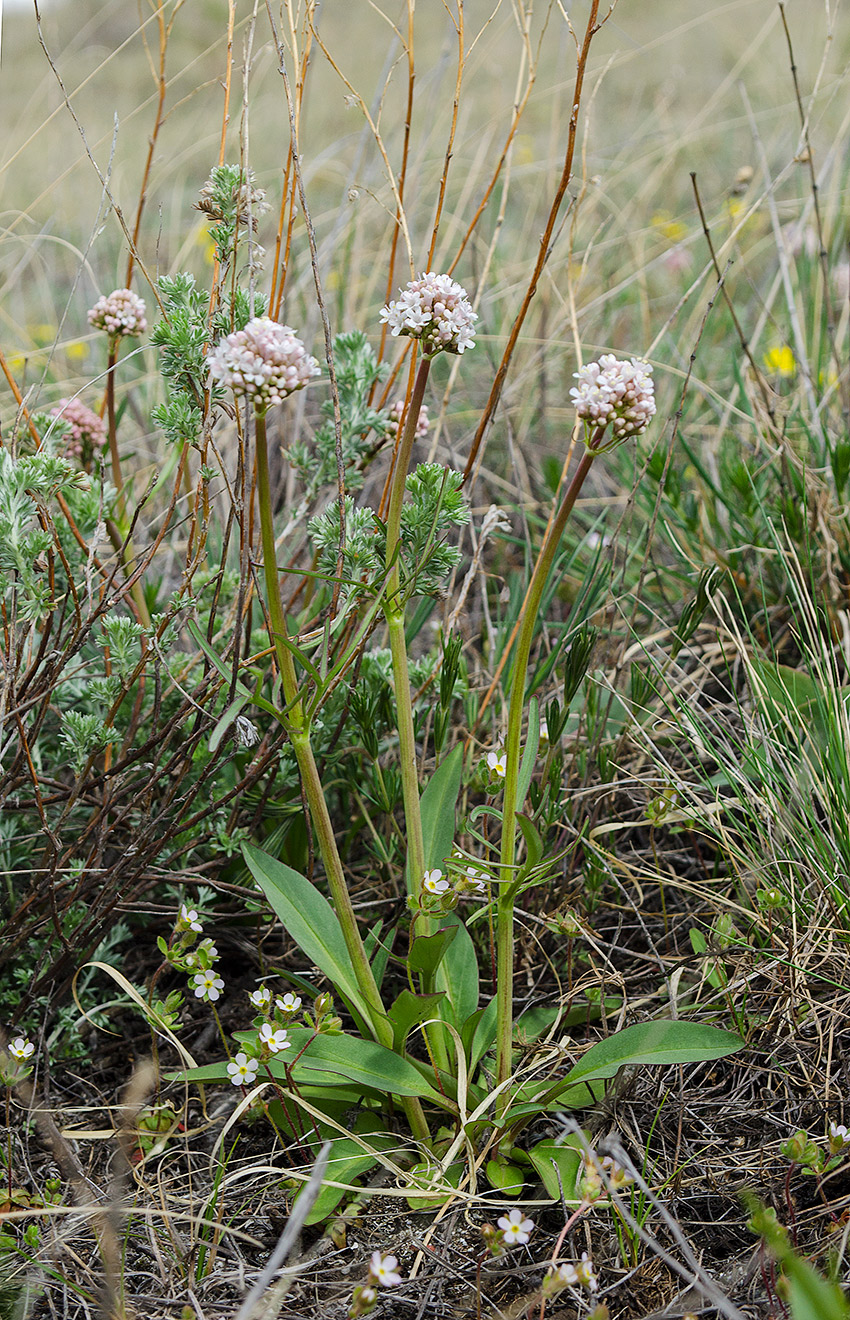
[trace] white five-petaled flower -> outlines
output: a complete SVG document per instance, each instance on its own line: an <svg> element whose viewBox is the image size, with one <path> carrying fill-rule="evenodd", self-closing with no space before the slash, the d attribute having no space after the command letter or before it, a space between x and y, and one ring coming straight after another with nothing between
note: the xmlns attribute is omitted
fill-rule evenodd
<svg viewBox="0 0 850 1320"><path fill-rule="evenodd" d="M520 1209L512 1209L507 1216L500 1217L497 1222L499 1227L503 1232L503 1239L506 1245L521 1245L528 1242L534 1226L534 1221L526 1217Z"/></svg>
<svg viewBox="0 0 850 1320"><path fill-rule="evenodd" d="M460 354L474 345L474 327L477 316L463 288L448 275L427 272L421 274L400 291L399 298L385 305L380 314L381 320L388 324L393 336L406 335L419 340L426 355L432 356L441 351Z"/></svg>
<svg viewBox="0 0 850 1320"><path fill-rule="evenodd" d="M504 778L506 774L507 762L506 751L497 752L489 752L487 756L487 765L491 772L500 778Z"/></svg>
<svg viewBox="0 0 850 1320"><path fill-rule="evenodd" d="M277 323L266 316L251 319L244 328L223 338L209 355L210 374L239 396L244 396L251 400L258 412L264 412L269 406L279 403L290 394L303 388L320 370L317 361L308 354L302 342L290 327Z"/></svg>
<svg viewBox="0 0 850 1320"><path fill-rule="evenodd" d="M256 1008L261 1011L265 1011L270 1005L272 996L270 991L266 986L262 986L255 991L249 993L249 1002Z"/></svg>
<svg viewBox="0 0 850 1320"><path fill-rule="evenodd" d="M829 1125L829 1141L830 1147L833 1153L838 1153L848 1146L850 1146L850 1132L845 1125L831 1121Z"/></svg>
<svg viewBox="0 0 850 1320"><path fill-rule="evenodd" d="M93 328L104 330L115 340L123 336L141 336L147 329L145 302L132 291L126 288L116 290L108 295L101 296L93 307L87 313L88 320Z"/></svg>
<svg viewBox="0 0 850 1320"><path fill-rule="evenodd" d="M465 889L474 891L480 893L486 892L486 880L482 872L472 866L467 866L462 873L462 882Z"/></svg>
<svg viewBox="0 0 850 1320"><path fill-rule="evenodd" d="M599 361L587 364L574 374L579 384L569 390L578 416L597 427L611 426L615 441L644 432L656 411L651 365L641 360L620 361L612 354L603 354Z"/></svg>
<svg viewBox="0 0 850 1320"><path fill-rule="evenodd" d="M206 1001L217 1001L224 986L224 982L222 978L216 975L215 969L208 969L194 975L189 983L193 986L195 996Z"/></svg>
<svg viewBox="0 0 850 1320"><path fill-rule="evenodd" d="M574 1285L579 1282L578 1275L572 1263L564 1262L551 1267L544 1282L544 1286L548 1283L548 1291Z"/></svg>
<svg viewBox="0 0 850 1320"><path fill-rule="evenodd" d="M35 1048L34 1044L25 1037L16 1037L8 1047L8 1053L14 1058L20 1061L24 1061L31 1057L34 1052Z"/></svg>
<svg viewBox="0 0 850 1320"><path fill-rule="evenodd" d="M262 1023L259 1032L259 1037L261 1044L267 1047L273 1054L290 1048L287 1031L281 1028L275 1029L270 1022Z"/></svg>
<svg viewBox="0 0 850 1320"><path fill-rule="evenodd" d="M379 1251L372 1252L370 1264L370 1277L385 1288L397 1285L402 1281L402 1277L397 1271L398 1259L394 1256L389 1254L385 1256Z"/></svg>
<svg viewBox="0 0 850 1320"><path fill-rule="evenodd" d="M257 1071L257 1060L251 1059L243 1052L239 1052L232 1061L228 1063L227 1070L230 1075L232 1084L240 1086L251 1086L256 1079Z"/></svg>
<svg viewBox="0 0 850 1320"><path fill-rule="evenodd" d="M428 893L435 895L440 895L445 893L449 888L449 882L444 879L442 871L438 869L426 871L423 878L423 889Z"/></svg>
<svg viewBox="0 0 850 1320"><path fill-rule="evenodd" d="M202 927L197 910L191 909L184 903L181 906L177 925L179 930L192 931L198 933L202 932Z"/></svg>
<svg viewBox="0 0 850 1320"><path fill-rule="evenodd" d="M287 992L282 996L277 997L276 1002L276 1006L281 1013L288 1014L293 1014L298 1012L301 1007L302 1001L301 997L291 992Z"/></svg>

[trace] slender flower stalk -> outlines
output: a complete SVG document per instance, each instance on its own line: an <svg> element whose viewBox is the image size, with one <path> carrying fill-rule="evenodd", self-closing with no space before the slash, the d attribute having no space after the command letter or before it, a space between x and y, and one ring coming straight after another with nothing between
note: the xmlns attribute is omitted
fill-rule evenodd
<svg viewBox="0 0 850 1320"><path fill-rule="evenodd" d="M266 318L254 318L245 328L224 338L210 356L210 374L253 403L255 420L257 493L260 516L263 562L270 626L284 694L290 736L333 901L355 977L368 1012L369 1026L378 1042L392 1049L393 1032L362 942L310 738L309 723L300 698L294 660L287 643L288 634L277 567L265 416L268 408L304 386L320 369L291 330ZM415 1136L426 1142L431 1138L419 1100L408 1096L402 1101Z"/></svg>
<svg viewBox="0 0 850 1320"><path fill-rule="evenodd" d="M534 569L522 612L512 674L505 753L505 767L500 860L500 879L497 913L497 1086L510 1076L513 1034L513 992L516 817L523 804L517 801L521 750L521 736L528 665L541 599L566 525L596 454L645 429L655 412L651 367L641 361L619 362L611 355L604 355L599 363L592 363L575 373L580 384L571 391L574 404L586 427L585 451L547 535ZM503 1113L511 1100L506 1087L497 1098L497 1113ZM610 444L604 444L609 424L614 434Z"/></svg>

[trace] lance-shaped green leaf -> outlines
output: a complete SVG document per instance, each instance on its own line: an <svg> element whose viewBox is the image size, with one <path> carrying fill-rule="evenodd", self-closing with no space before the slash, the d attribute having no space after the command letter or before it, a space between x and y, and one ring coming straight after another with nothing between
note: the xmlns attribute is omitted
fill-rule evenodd
<svg viewBox="0 0 850 1320"><path fill-rule="evenodd" d="M558 1093L582 1082L613 1077L621 1067L654 1064L668 1065L712 1060L726 1056L742 1048L743 1042L736 1033L702 1024L682 1021L651 1021L624 1028L592 1046L571 1070L557 1089Z"/></svg>
<svg viewBox="0 0 850 1320"><path fill-rule="evenodd" d="M326 975L361 1023L369 1020L369 1013L356 981L340 924L332 906L322 893L299 872L250 845L243 845L243 855L250 870L282 924L308 958Z"/></svg>

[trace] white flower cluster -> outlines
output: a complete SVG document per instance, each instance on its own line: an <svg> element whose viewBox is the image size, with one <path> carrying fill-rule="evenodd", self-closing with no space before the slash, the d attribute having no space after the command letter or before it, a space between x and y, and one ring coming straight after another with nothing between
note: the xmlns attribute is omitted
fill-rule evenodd
<svg viewBox="0 0 850 1320"><path fill-rule="evenodd" d="M641 360L619 361L613 354L603 354L599 361L587 364L574 374L579 385L569 390L579 416L597 427L611 426L616 441L642 433L649 424L656 411L651 365Z"/></svg>
<svg viewBox="0 0 850 1320"><path fill-rule="evenodd" d="M282 402L288 395L304 387L320 370L317 361L307 353L302 341L298 339L291 327L280 324L267 317L258 317L248 322L244 329L230 334L220 341L209 357L210 374L237 394L251 399L258 412L263 412L271 405Z"/></svg>
<svg viewBox="0 0 850 1320"><path fill-rule="evenodd" d="M117 339L123 336L141 336L147 329L145 302L133 292L127 288L115 290L109 295L101 296L96 303L88 312L88 320L93 328L106 331L112 338Z"/></svg>
<svg viewBox="0 0 850 1320"><path fill-rule="evenodd" d="M461 355L467 348L474 346L474 323L478 318L463 288L448 276L428 272L420 275L401 290L399 298L386 305L380 313L381 321L388 323L393 336L406 335L421 341L424 353L429 357L443 351Z"/></svg>
<svg viewBox="0 0 850 1320"><path fill-rule="evenodd" d="M386 425L387 434L395 437L398 433L399 427L404 411L404 398L398 398L390 407ZM428 409L427 405L422 405L418 415L414 438L416 440L424 439L427 435L430 424Z"/></svg>
<svg viewBox="0 0 850 1320"><path fill-rule="evenodd" d="M107 430L104 421L94 412L78 399L70 398L62 398L51 410L51 415L64 421L69 427L66 437L66 456L89 459L107 444Z"/></svg>

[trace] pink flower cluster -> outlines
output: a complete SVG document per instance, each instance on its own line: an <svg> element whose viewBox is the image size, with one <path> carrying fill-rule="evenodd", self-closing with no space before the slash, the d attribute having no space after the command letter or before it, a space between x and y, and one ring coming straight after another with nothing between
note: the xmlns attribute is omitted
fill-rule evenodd
<svg viewBox="0 0 850 1320"><path fill-rule="evenodd" d="M60 419L68 425L69 429L66 436L66 455L70 458L78 457L86 467L93 458L107 444L107 430L104 421L94 412L77 398L62 398L51 410L50 415Z"/></svg>
<svg viewBox="0 0 850 1320"><path fill-rule="evenodd" d="M616 441L644 432L656 411L651 365L641 360L620 361L611 354L604 354L599 361L588 364L575 373L578 385L569 390L579 416L599 428L611 425Z"/></svg>
<svg viewBox="0 0 850 1320"><path fill-rule="evenodd" d="M141 336L147 329L145 302L133 292L127 288L115 290L109 295L101 296L96 303L88 312L88 320L92 327L106 331L114 339L124 336Z"/></svg>
<svg viewBox="0 0 850 1320"><path fill-rule="evenodd" d="M251 400L258 412L265 412L268 407L280 402L290 394L306 386L310 379L321 373L318 364L306 351L302 342L290 327L278 323L267 317L258 317L248 322L244 329L230 334L220 341L209 357L210 374L239 396L244 396Z"/></svg>
<svg viewBox="0 0 850 1320"><path fill-rule="evenodd" d="M398 398L390 407L386 426L387 434L394 437L398 434L399 427L404 410L404 398ZM427 405L421 405L415 431L415 439L420 440L426 437L429 429L430 423Z"/></svg>
<svg viewBox="0 0 850 1320"><path fill-rule="evenodd" d="M430 357L441 351L462 354L466 348L474 346L474 325L477 317L463 288L448 276L429 272L420 275L401 290L399 298L386 305L380 313L382 322L388 323L393 336L406 335L420 340L425 354Z"/></svg>

